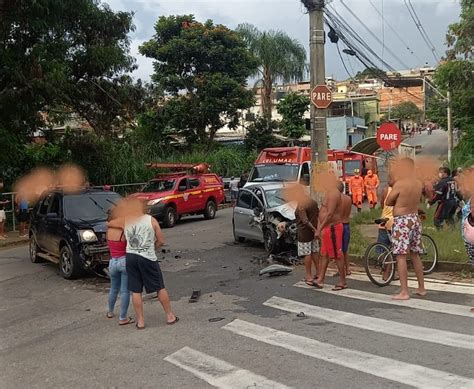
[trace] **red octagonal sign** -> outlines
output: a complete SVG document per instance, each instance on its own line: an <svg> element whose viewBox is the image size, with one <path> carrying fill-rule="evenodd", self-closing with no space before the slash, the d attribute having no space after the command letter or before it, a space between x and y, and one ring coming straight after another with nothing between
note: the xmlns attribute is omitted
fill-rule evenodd
<svg viewBox="0 0 474 389"><path fill-rule="evenodd" d="M317 85L312 89L311 94L311 99L312 103L317 107L315 108L323 109L327 108L332 102L332 93L330 89L325 85Z"/></svg>
<svg viewBox="0 0 474 389"><path fill-rule="evenodd" d="M390 122L386 122L381 125L377 132L377 137L376 135L378 145L384 150L387 151L393 150L399 146L401 142L401 132L399 128L394 123Z"/></svg>

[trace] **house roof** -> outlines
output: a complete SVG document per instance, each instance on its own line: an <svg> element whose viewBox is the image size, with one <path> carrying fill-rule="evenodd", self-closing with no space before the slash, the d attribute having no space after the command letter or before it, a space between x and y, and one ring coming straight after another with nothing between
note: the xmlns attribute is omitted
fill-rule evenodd
<svg viewBox="0 0 474 389"><path fill-rule="evenodd" d="M377 142L376 137L369 137L367 138L366 138L354 145L351 149L352 152L356 152L366 154L373 155L380 147Z"/></svg>

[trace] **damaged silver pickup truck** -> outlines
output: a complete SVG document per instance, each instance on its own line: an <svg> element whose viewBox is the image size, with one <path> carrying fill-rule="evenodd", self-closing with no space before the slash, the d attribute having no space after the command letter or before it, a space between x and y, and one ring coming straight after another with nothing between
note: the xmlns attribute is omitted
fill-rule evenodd
<svg viewBox="0 0 474 389"><path fill-rule="evenodd" d="M297 230L295 218L295 204L289 203L285 201L283 193L284 187L284 183L267 183L269 184L252 185L240 190L238 198L233 214L233 230L235 241L242 242L247 239L264 243L265 248L267 252L273 254L289 250L292 246L296 245L297 239Z"/></svg>

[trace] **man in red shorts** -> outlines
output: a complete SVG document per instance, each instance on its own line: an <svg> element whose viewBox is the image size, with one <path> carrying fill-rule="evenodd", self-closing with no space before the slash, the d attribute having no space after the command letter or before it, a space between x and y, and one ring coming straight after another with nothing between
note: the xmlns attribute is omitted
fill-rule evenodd
<svg viewBox="0 0 474 389"><path fill-rule="evenodd" d="M340 278L339 283L331 290L338 291L347 288L346 281L346 271L344 261L344 256L342 250L343 237L342 210L342 195L337 186L338 182L335 176L332 181L328 183L324 196L324 200L319 212L319 216L318 227L315 235L321 239L321 253L320 272L318 275L318 279L314 282L314 286L321 289L323 286L328 265L330 259L335 259Z"/></svg>

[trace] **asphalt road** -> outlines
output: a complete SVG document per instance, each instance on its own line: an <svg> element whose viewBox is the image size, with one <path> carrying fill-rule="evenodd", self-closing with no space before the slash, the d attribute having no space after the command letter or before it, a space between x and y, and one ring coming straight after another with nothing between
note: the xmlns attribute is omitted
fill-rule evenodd
<svg viewBox="0 0 474 389"><path fill-rule="evenodd" d="M231 209L219 211L215 220L205 221L200 218L185 220L173 229L165 230L169 250L161 263L174 308L181 321L169 327L157 301L147 300L145 307L147 329L138 332L133 326L119 327L114 319L106 319L107 282L94 277L74 282L61 279L54 264L33 264L29 262L26 246L0 251L0 388L50 387L220 388L403 388L407 387L450 388L474 387L473 315L468 311L473 302L472 287L431 284L428 297L392 305L389 294L396 292L396 287L376 288L359 275L349 280L349 288L341 293L311 290L301 286L302 270L299 266L289 276L269 278L257 276L261 265L255 260L265 255L259 244L234 244L231 231ZM196 304L187 303L193 289L202 289L202 296ZM297 312L304 312L306 317L297 317ZM212 318L223 318L215 322L208 322ZM336 282L330 276L328 283Z"/></svg>
<svg viewBox="0 0 474 389"><path fill-rule="evenodd" d="M441 160L447 158L448 147L448 143L447 132L443 130L434 130L430 136L425 130L421 134L417 134L412 138L406 138L403 142L413 146L417 145L421 145L422 147L420 155L433 157Z"/></svg>

